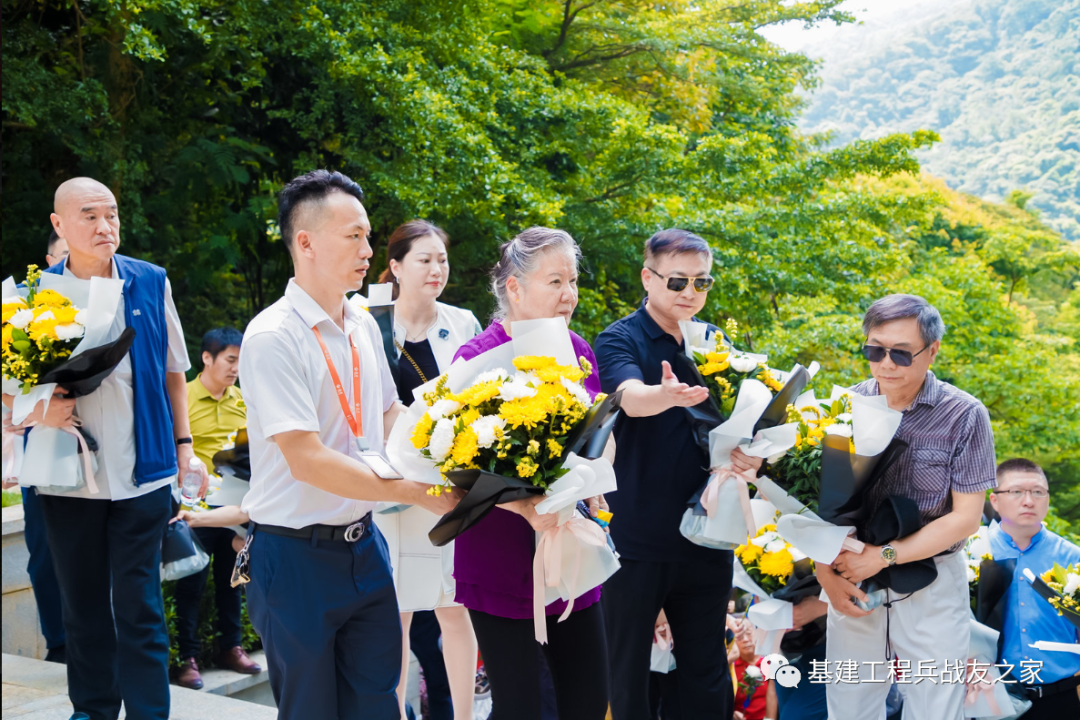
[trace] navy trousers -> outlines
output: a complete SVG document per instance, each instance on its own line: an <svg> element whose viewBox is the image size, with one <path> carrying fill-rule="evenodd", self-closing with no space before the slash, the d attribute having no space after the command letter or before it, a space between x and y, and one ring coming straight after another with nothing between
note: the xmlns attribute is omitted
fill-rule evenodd
<svg viewBox="0 0 1080 720"><path fill-rule="evenodd" d="M652 562L621 558L621 569L604 584L602 598L611 671L611 709L614 720L650 720L650 656L655 622L661 608L665 611L673 636L677 668L678 705L682 716L696 720L731 720L734 708L733 688L726 660L725 636L727 603L731 592L732 552L716 550L716 562Z"/></svg>
<svg viewBox="0 0 1080 720"><path fill-rule="evenodd" d="M46 647L51 650L63 647L66 643L62 614L60 587L53 566L52 554L49 548L44 519L42 513L40 499L35 489L22 488L24 518L24 536L29 554L27 570L31 582L43 635L46 641Z"/></svg>
<svg viewBox="0 0 1080 720"><path fill-rule="evenodd" d="M398 720L399 712L395 691L401 670L402 631L386 543L376 527L371 527L357 542L304 540L273 535L256 529L250 550L250 583L247 587L249 615L265 646L271 685L281 720L337 719Z"/></svg>
<svg viewBox="0 0 1080 720"><path fill-rule="evenodd" d="M137 498L115 501L39 495L63 602L69 698L76 712L84 712L93 720L116 720L122 704L129 720L163 720L169 716L170 700L168 674L169 647L160 581L161 542L164 529L171 516L171 489L167 486Z"/></svg>

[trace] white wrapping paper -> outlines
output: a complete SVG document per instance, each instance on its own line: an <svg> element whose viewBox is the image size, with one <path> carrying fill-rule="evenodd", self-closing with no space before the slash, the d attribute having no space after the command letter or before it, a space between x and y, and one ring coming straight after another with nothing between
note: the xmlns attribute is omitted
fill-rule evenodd
<svg viewBox="0 0 1080 720"><path fill-rule="evenodd" d="M72 435L54 428L38 426L29 434L18 474L20 485L62 488L75 488L85 483L83 464L78 457L78 440ZM68 298L76 307L85 310L86 324L83 338L71 353L73 357L107 342L119 305L123 288L123 280L94 277L89 282L43 272L39 285L39 289L52 289ZM17 425L22 423L39 402L43 402L43 413L47 410L56 387L55 383L38 385L25 394L18 387L18 382L5 377L4 392L14 396L11 421ZM29 294L26 288L18 288L12 277L3 281L2 292L4 301L17 296L24 298ZM95 470L97 461L93 456L92 463Z"/></svg>

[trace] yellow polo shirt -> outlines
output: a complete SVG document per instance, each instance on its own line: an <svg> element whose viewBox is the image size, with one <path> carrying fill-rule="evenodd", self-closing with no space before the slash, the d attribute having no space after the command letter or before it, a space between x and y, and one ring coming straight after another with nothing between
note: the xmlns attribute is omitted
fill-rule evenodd
<svg viewBox="0 0 1080 720"><path fill-rule="evenodd" d="M202 383L200 375L187 384L190 427L195 455L205 464L209 471L213 472L212 456L222 449L230 434L246 426L246 410L240 389L234 385L227 388L219 401L215 400Z"/></svg>

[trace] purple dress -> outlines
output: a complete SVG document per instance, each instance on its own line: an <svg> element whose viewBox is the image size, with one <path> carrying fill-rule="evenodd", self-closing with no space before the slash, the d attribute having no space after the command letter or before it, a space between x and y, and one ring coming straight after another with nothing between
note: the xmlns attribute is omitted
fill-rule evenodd
<svg viewBox="0 0 1080 720"><path fill-rule="evenodd" d="M455 600L467 608L496 616L513 619L532 619L533 576L532 565L535 547L535 532L525 518L497 506L489 515L455 539L454 556ZM487 329L460 347L455 358L471 359L511 340L500 321L495 321ZM584 387L592 398L601 391L595 356L589 344L579 336L570 332L575 354L593 365L593 374L585 379ZM586 608L599 601L601 590L599 586L580 595L574 602L574 611ZM546 607L546 615L561 614L568 604L559 599Z"/></svg>

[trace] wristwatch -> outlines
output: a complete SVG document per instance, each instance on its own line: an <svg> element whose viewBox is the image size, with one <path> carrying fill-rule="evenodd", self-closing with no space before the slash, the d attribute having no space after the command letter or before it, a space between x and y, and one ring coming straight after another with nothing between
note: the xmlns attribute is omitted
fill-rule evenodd
<svg viewBox="0 0 1080 720"><path fill-rule="evenodd" d="M887 544L881 548L881 558L886 561L887 565L891 567L896 564L897 554L895 550L892 546Z"/></svg>

